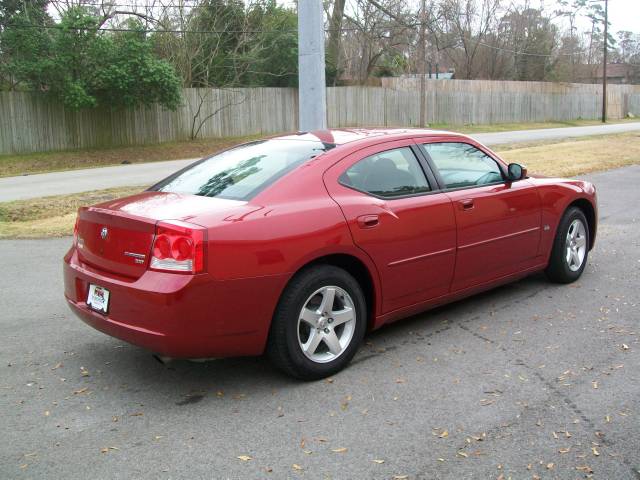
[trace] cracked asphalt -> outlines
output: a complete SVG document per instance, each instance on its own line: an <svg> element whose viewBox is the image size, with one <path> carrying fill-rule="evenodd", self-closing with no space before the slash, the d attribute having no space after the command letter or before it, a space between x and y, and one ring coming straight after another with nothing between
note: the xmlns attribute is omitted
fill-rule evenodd
<svg viewBox="0 0 640 480"><path fill-rule="evenodd" d="M551 285L540 275L401 321L371 334L350 367L329 381L301 383L279 374L262 358L216 360L205 363L176 362L168 367L158 364L147 352L98 333L74 318L62 298L61 259L71 240L0 241L0 445L0 479L43 478L164 478L455 479L575 479L581 477L640 480L640 333L639 323L640 233L640 165L588 176L598 186L601 220L597 243L581 281L568 286Z"/></svg>

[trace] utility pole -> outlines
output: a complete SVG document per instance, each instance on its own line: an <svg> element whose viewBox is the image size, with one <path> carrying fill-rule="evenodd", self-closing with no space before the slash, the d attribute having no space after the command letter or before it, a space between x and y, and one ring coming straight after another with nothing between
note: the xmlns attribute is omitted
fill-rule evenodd
<svg viewBox="0 0 640 480"><path fill-rule="evenodd" d="M324 35L324 28L322 0L304 0L298 2L298 35L299 65L299 131L310 131L326 129L326 97Z"/></svg>
<svg viewBox="0 0 640 480"><path fill-rule="evenodd" d="M426 103L426 78L425 80L426 72L426 0L422 0L421 5L420 27L419 36L419 43L418 47L419 61L418 63L420 72L420 96L419 127L424 127L426 123L425 115Z"/></svg>
<svg viewBox="0 0 640 480"><path fill-rule="evenodd" d="M605 2L604 25L604 41L603 70L603 80L602 114L602 123L606 123L607 115L607 64L608 42L608 0L604 0Z"/></svg>

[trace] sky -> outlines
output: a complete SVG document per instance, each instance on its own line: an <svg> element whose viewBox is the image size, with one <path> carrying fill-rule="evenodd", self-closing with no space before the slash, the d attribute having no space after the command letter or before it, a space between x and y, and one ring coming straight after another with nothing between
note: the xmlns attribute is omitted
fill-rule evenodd
<svg viewBox="0 0 640 480"><path fill-rule="evenodd" d="M628 30L640 35L640 0L609 0L609 14L611 26L611 30L613 34L621 30ZM527 3L534 7L543 7L545 11L552 12L558 8L558 4L557 0L503 0L503 4L506 6L511 2L521 5ZM110 0L114 3L138 4L140 5L151 4L152 0ZM579 25L584 30L589 29L590 25L588 19L582 18ZM281 4L291 6L295 4L295 0L276 0ZM420 0L407 0L409 4L417 5ZM354 2L354 0L347 0L347 9L350 3ZM594 2L599 1L604 5L604 0L589 0ZM52 14L56 16L54 11L50 9Z"/></svg>
<svg viewBox="0 0 640 480"><path fill-rule="evenodd" d="M611 26L611 32L615 35L616 32L623 30L631 31L640 35L640 0L609 0L609 19ZM553 0L539 0L539 3L547 10L555 10L557 7L557 2ZM589 27L589 19L581 19L581 25L584 29ZM536 7L536 0L529 2ZM604 7L604 0L600 2Z"/></svg>

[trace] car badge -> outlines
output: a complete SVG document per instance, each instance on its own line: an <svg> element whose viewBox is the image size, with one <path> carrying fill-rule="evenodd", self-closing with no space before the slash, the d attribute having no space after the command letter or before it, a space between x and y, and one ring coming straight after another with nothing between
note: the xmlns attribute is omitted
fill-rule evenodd
<svg viewBox="0 0 640 480"><path fill-rule="evenodd" d="M104 240L106 239L108 235L108 231L107 227L103 227L100 234L102 240Z"/></svg>

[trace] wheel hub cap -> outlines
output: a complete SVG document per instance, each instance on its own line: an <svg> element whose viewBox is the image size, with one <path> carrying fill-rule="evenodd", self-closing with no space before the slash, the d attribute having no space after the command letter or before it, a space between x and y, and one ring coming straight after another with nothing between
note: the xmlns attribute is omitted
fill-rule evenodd
<svg viewBox="0 0 640 480"><path fill-rule="evenodd" d="M584 223L579 219L575 219L571 224L568 230L566 241L566 261L568 266L571 271L577 271L582 267L587 249L586 241L587 237L586 229Z"/></svg>
<svg viewBox="0 0 640 480"><path fill-rule="evenodd" d="M326 286L315 291L307 300L299 315L298 326L298 339L300 348L307 358L318 363L326 363L334 360L342 354L348 347L355 331L356 315L353 300L345 290L336 286Z"/></svg>

